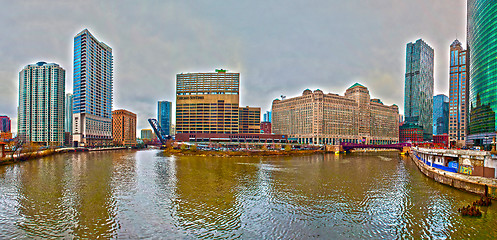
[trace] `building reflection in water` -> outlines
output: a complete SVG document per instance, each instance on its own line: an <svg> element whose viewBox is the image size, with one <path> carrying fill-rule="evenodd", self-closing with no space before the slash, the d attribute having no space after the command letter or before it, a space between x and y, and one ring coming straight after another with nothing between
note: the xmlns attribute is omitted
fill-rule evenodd
<svg viewBox="0 0 497 240"><path fill-rule="evenodd" d="M106 153L82 153L72 155L72 159L66 155L58 155L34 161L27 162L21 166L22 170L19 189L20 193L18 200L19 210L22 220L17 223L20 228L26 231L28 235L33 237L42 236L87 238L91 239L102 238L111 238L116 236L116 231L119 227L116 218L116 205L112 194L111 183L113 171L113 155Z"/></svg>
<svg viewBox="0 0 497 240"><path fill-rule="evenodd" d="M240 203L237 199L237 194L246 187L246 179L256 175L256 168L247 164L241 164L221 158L179 157L175 162L176 178L175 199L173 199L173 213L178 226L187 230L196 238L233 238L240 237L241 220L241 216L242 212ZM244 159L242 162L251 160Z"/></svg>

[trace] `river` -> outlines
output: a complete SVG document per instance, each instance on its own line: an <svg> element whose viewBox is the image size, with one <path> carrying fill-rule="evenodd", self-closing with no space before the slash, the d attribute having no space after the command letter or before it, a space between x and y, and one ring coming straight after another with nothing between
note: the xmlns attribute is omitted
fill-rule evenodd
<svg viewBox="0 0 497 240"><path fill-rule="evenodd" d="M133 239L142 238L165 239L227 238L254 239L397 239L422 238L497 239L497 202L489 207L482 207L483 214L481 218L461 217L457 209L474 201L479 197L435 182L422 175L409 158L393 153L360 153L343 155L321 154L306 156L276 157L216 157L164 156L160 150L130 151L128 150L88 153L67 153L0 167L0 239L21 238L104 238Z"/></svg>

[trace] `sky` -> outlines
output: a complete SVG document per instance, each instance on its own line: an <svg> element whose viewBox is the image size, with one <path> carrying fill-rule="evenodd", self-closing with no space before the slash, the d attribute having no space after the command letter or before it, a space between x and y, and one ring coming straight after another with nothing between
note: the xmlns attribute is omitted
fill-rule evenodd
<svg viewBox="0 0 497 240"><path fill-rule="evenodd" d="M27 0L23 1L2 1L0 13L0 114L12 117L12 129L16 133L19 73L24 66L41 61L57 63L66 70L66 93L73 91L73 37L86 28L99 40L112 47L114 59L114 109L126 109L138 114L138 130L150 127L146 119L157 116L157 100L175 101L175 77L178 72L211 72L220 68L240 73L240 106L261 107L262 112L270 110L272 101L282 95L289 97L299 96L306 88L343 95L346 89L357 82L369 88L372 97L379 98L387 105L397 104L403 114L405 58L406 44L422 37L435 51L435 94L448 94L449 46L457 38L466 45L466 0L374 0L325 0L221 1L217 0L147 1L105 1Z"/></svg>

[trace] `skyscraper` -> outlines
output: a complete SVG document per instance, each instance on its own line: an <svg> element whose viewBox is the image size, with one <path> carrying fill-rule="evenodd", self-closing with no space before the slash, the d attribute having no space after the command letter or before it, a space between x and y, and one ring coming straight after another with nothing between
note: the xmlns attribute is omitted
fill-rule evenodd
<svg viewBox="0 0 497 240"><path fill-rule="evenodd" d="M112 144L112 117L111 113L113 100L113 61L112 50L108 45L98 41L86 28L74 37L74 85L73 89L74 93L73 105L73 138L75 145L84 146L93 146L108 145Z"/></svg>
<svg viewBox="0 0 497 240"><path fill-rule="evenodd" d="M11 121L9 117L7 116L0 116L0 132L11 132Z"/></svg>
<svg viewBox="0 0 497 240"><path fill-rule="evenodd" d="M408 43L406 50L406 62L405 85L404 117L406 122L420 125L423 129L423 139L428 141L432 139L433 107L433 98L434 80L433 76L434 66L434 50L426 43L422 39L418 39L415 43Z"/></svg>
<svg viewBox="0 0 497 240"><path fill-rule="evenodd" d="M225 70L221 69L213 73L195 73L177 74L176 91L176 134L181 133L239 133L239 81L240 73L229 73Z"/></svg>
<svg viewBox="0 0 497 240"><path fill-rule="evenodd" d="M450 101L449 106L449 141L454 142L461 146L464 146L467 134L467 126L469 118L468 113L469 91L469 70L467 67L467 51L463 49L462 44L456 39L450 46L450 68L449 91L449 97Z"/></svg>
<svg viewBox="0 0 497 240"><path fill-rule="evenodd" d="M469 133L467 140L467 144L482 145L488 146L492 142L496 129L496 118L495 113L497 110L497 84L497 53L495 32L497 31L497 1L487 1L467 0L467 37L469 65L470 93L469 97L470 105L470 110Z"/></svg>
<svg viewBox="0 0 497 240"><path fill-rule="evenodd" d="M71 93L67 93L65 97L65 111L64 115L65 119L64 131L69 133L72 134L72 130L73 126L72 122L73 118L72 116L73 114L73 96Z"/></svg>
<svg viewBox="0 0 497 240"><path fill-rule="evenodd" d="M170 132L171 127L172 109L172 103L168 101L159 101L158 104L157 116L161 129L161 134L164 135L171 135L171 130Z"/></svg>
<svg viewBox="0 0 497 240"><path fill-rule="evenodd" d="M65 83L65 70L55 63L38 62L38 63L25 66L19 73L19 96L18 119L18 135L23 141L36 143L46 145L62 145L64 138L64 105Z"/></svg>
<svg viewBox="0 0 497 240"><path fill-rule="evenodd" d="M449 99L446 95L440 94L433 97L433 135L437 135L448 134L449 114Z"/></svg>
<svg viewBox="0 0 497 240"><path fill-rule="evenodd" d="M271 122L271 111L265 111L267 112L263 114L263 122Z"/></svg>

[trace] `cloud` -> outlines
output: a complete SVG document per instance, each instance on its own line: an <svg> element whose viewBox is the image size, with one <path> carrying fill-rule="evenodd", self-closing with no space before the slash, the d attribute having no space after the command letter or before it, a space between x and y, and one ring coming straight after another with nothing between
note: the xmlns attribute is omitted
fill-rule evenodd
<svg viewBox="0 0 497 240"><path fill-rule="evenodd" d="M270 108L272 100L283 94L289 97L299 95L306 88L319 88L327 92L343 94L346 88L358 80L369 88L372 96L382 99L387 104L397 104L403 109L403 90L406 43L421 38L435 49L435 93L447 93L448 83L448 47L457 35L464 42L465 32L465 0L430 0L408 1L383 0L371 1L354 0L344 1L216 1L212 0L190 1L33 1L6 1L0 10L0 26L3 31L0 43L0 113L16 117L18 73L25 65L39 61L57 62L66 70L66 91L72 91L72 51L74 35L86 27L99 39L112 47L114 56L114 108L125 108L138 114L138 128L148 128L147 118L156 116L157 100L175 100L175 77L177 73L209 71L219 68L241 73L241 105L261 106L263 111Z"/></svg>

